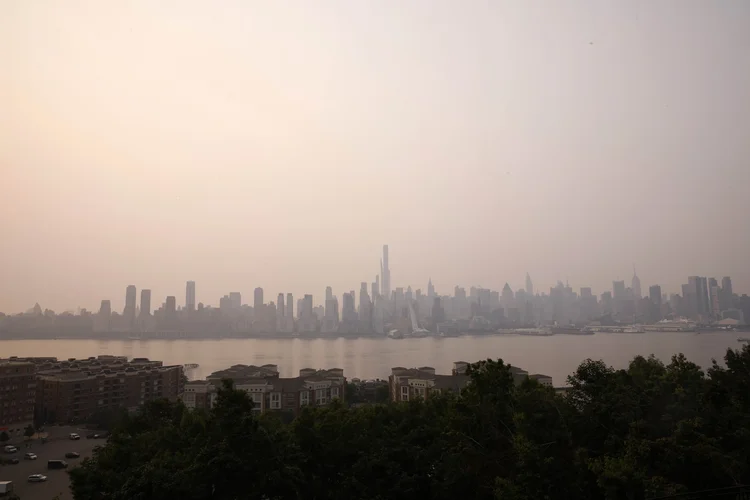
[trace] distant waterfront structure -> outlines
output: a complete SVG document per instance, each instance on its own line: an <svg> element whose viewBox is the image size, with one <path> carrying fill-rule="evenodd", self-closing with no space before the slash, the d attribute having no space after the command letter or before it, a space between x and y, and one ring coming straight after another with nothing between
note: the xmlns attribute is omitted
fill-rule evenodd
<svg viewBox="0 0 750 500"><path fill-rule="evenodd" d="M276 311L277 313L277 317L281 318L285 317L285 310L284 295L283 293L279 293L277 299L277 307Z"/></svg>
<svg viewBox="0 0 750 500"><path fill-rule="evenodd" d="M195 295L195 281L187 281L186 286L186 309L189 311L194 311L196 306Z"/></svg>
<svg viewBox="0 0 750 500"><path fill-rule="evenodd" d="M140 317L146 317L151 315L151 289L141 289L140 312Z"/></svg>

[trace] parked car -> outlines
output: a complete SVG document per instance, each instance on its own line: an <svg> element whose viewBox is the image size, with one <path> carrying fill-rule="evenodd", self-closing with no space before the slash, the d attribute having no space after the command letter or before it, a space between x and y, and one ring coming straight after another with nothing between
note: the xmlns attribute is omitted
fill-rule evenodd
<svg viewBox="0 0 750 500"><path fill-rule="evenodd" d="M18 450L15 446L11 445L6 445L3 449L5 453L14 453L18 451Z"/></svg>
<svg viewBox="0 0 750 500"><path fill-rule="evenodd" d="M68 452L65 454L65 458L69 458L73 459L81 457L79 456L81 455L77 452Z"/></svg>
<svg viewBox="0 0 750 500"><path fill-rule="evenodd" d="M28 482L43 482L47 480L47 476L40 474L33 474L28 476Z"/></svg>
<svg viewBox="0 0 750 500"><path fill-rule="evenodd" d="M24 459L27 460L37 460L38 456L34 453L27 453L24 455Z"/></svg>
<svg viewBox="0 0 750 500"><path fill-rule="evenodd" d="M74 440L78 440L80 439L80 435L76 433L70 433L69 435L69 439Z"/></svg>

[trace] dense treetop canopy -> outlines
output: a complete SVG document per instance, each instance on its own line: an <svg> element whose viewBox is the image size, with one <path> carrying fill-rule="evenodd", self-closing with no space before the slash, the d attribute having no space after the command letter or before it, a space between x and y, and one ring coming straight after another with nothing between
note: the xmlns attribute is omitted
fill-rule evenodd
<svg viewBox="0 0 750 500"><path fill-rule="evenodd" d="M568 380L572 390L562 396L530 379L516 387L504 361L482 361L471 366L472 383L460 395L448 394L422 401L348 408L338 401L325 408L309 408L288 424L274 414L253 415L247 395L225 384L212 411L188 410L179 403L153 402L115 427L107 444L70 473L76 500L199 499L503 499L518 500L561 499L639 499L750 483L750 345L740 351L728 350L723 367L715 363L706 372L678 354L667 365L654 358L635 357L626 370L616 370L599 361L585 360Z"/></svg>

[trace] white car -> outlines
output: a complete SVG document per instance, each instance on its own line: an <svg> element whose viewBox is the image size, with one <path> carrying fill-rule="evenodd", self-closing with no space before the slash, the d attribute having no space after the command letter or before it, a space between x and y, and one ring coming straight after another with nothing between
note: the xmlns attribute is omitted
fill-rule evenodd
<svg viewBox="0 0 750 500"><path fill-rule="evenodd" d="M24 455L24 459L29 460L37 460L38 456L34 453L27 453Z"/></svg>
<svg viewBox="0 0 750 500"><path fill-rule="evenodd" d="M40 474L33 474L28 476L28 482L43 482L47 480L47 476Z"/></svg>
<svg viewBox="0 0 750 500"><path fill-rule="evenodd" d="M13 453L17 452L17 448L16 447L11 445L8 445L4 447L4 452L7 453Z"/></svg>
<svg viewBox="0 0 750 500"><path fill-rule="evenodd" d="M80 436L76 433L70 433L69 435L69 439L74 440L79 440L80 438Z"/></svg>

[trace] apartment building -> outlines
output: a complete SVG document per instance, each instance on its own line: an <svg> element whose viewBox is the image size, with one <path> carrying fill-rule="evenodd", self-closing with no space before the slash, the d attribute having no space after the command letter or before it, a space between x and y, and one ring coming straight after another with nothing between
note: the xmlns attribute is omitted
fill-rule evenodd
<svg viewBox="0 0 750 500"><path fill-rule="evenodd" d="M418 398L427 399L435 393L452 392L459 392L470 382L470 377L465 374L468 363L462 362L455 362L452 375L444 375L436 374L433 367L408 368L400 367L392 368L389 380L390 397L393 402L406 401Z"/></svg>
<svg viewBox="0 0 750 500"><path fill-rule="evenodd" d="M235 389L246 391L254 404L254 412L260 412L269 410L290 412L298 414L304 406L325 406L335 399L343 400L346 381L342 369L336 368L327 370L301 369L298 377L288 378L280 378L277 365L264 365L260 367L252 365L235 365L227 369L212 373L205 381L194 381L187 384L185 393L181 397L187 407L192 408L211 407L215 402L215 394L224 379L232 380Z"/></svg>
<svg viewBox="0 0 750 500"><path fill-rule="evenodd" d="M87 359L70 359L63 361L48 361L37 364L36 414L39 421L47 423L72 423L83 422L97 412L119 408L133 410L148 401L164 398L174 400L183 393L184 379L182 365L164 366L161 361L152 361L145 358L136 358L128 362L126 357L101 356Z"/></svg>
<svg viewBox="0 0 750 500"><path fill-rule="evenodd" d="M0 432L5 432L11 437L17 437L23 435L25 428L33 423L35 397L36 393L35 367L33 363L13 360L0 360Z"/></svg>

